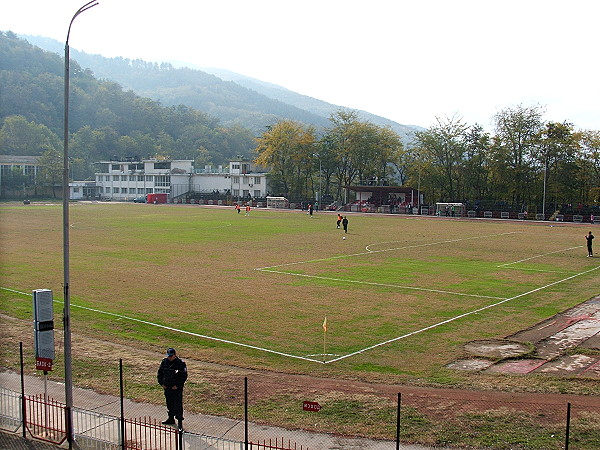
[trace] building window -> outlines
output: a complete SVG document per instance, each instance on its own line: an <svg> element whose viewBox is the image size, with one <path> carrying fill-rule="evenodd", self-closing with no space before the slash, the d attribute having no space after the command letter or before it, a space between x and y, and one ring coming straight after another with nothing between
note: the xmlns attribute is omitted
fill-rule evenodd
<svg viewBox="0 0 600 450"><path fill-rule="evenodd" d="M125 183L128 179L128 176L126 175L122 175L121 177L121 181L125 181Z"/></svg>
<svg viewBox="0 0 600 450"><path fill-rule="evenodd" d="M259 190L254 190L254 197L260 197L261 195L261 191Z"/></svg>
<svg viewBox="0 0 600 450"><path fill-rule="evenodd" d="M129 188L129 194L136 194L136 188Z"/></svg>
<svg viewBox="0 0 600 450"><path fill-rule="evenodd" d="M240 168L240 164L238 163L233 163L232 166L232 170L239 170Z"/></svg>
<svg viewBox="0 0 600 450"><path fill-rule="evenodd" d="M140 194L144 194L144 188L137 188L137 193Z"/></svg>
<svg viewBox="0 0 600 450"><path fill-rule="evenodd" d="M239 189L233 189L233 192L232 190L233 194L231 194L235 197L239 197Z"/></svg>
<svg viewBox="0 0 600 450"><path fill-rule="evenodd" d="M254 184L260 184L261 182L261 177L254 177Z"/></svg>
<svg viewBox="0 0 600 450"><path fill-rule="evenodd" d="M156 176L155 182L155 186L161 186L166 187L170 186L170 176L168 175L158 175L160 176Z"/></svg>
<svg viewBox="0 0 600 450"><path fill-rule="evenodd" d="M239 176L235 176L232 178L232 182L235 184L239 184L240 181L240 177Z"/></svg>
<svg viewBox="0 0 600 450"><path fill-rule="evenodd" d="M118 164L112 164L111 167L112 170L115 171L119 171L120 169L120 165Z"/></svg>
<svg viewBox="0 0 600 450"><path fill-rule="evenodd" d="M250 197L249 190L243 190L243 197Z"/></svg>
<svg viewBox="0 0 600 450"><path fill-rule="evenodd" d="M146 175L145 177L145 181L148 182L153 182L153 176L151 175Z"/></svg>
<svg viewBox="0 0 600 450"><path fill-rule="evenodd" d="M154 163L154 169L157 170L166 170L170 169L171 165L171 162L158 162Z"/></svg>
<svg viewBox="0 0 600 450"><path fill-rule="evenodd" d="M110 182L110 175L106 175L105 177L105 181Z"/></svg>
<svg viewBox="0 0 600 450"><path fill-rule="evenodd" d="M129 181L131 182L135 182L137 180L137 176L131 175L133 176L129 176Z"/></svg>
<svg viewBox="0 0 600 450"><path fill-rule="evenodd" d="M146 188L146 193L149 194L153 192L153 189L151 188Z"/></svg>
<svg viewBox="0 0 600 450"><path fill-rule="evenodd" d="M138 177L137 175L137 181L139 182L143 182L144 180L144 176L139 175Z"/></svg>
<svg viewBox="0 0 600 450"><path fill-rule="evenodd" d="M120 188L118 187L114 187L113 189L113 193L118 193L120 192Z"/></svg>
<svg viewBox="0 0 600 450"><path fill-rule="evenodd" d="M79 193L79 187L74 187L73 190L74 193Z"/></svg>

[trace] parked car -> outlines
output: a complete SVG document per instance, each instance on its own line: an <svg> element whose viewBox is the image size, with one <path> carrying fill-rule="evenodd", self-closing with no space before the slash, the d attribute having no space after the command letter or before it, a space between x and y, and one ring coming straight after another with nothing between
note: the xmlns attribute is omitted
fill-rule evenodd
<svg viewBox="0 0 600 450"><path fill-rule="evenodd" d="M134 202L137 203L146 203L146 196L141 196L133 199Z"/></svg>

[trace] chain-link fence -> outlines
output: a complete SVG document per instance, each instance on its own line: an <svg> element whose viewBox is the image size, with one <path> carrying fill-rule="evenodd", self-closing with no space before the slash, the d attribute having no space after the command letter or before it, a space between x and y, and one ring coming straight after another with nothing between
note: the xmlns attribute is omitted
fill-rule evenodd
<svg viewBox="0 0 600 450"><path fill-rule="evenodd" d="M460 447L496 449L583 449L600 448L600 399L594 396L551 395L417 388L358 384L348 381L247 371L243 374L219 373L216 365L210 377L205 366L201 372L189 359L190 375L184 389L184 448L300 448L304 449L339 448L389 449L393 448ZM103 348L104 343L98 343L97 353L78 354L73 358L75 382L73 397L73 423L78 439L96 443L94 448L109 448L102 443L118 441L123 420L129 424L128 436L143 434L147 428L161 428L160 421L166 418L163 392L155 379L160 356L150 363L133 359L121 364L108 357L111 347ZM36 370L32 347L25 346L23 361L24 394L29 398L42 396L65 401L60 363L46 376ZM21 409L21 375L17 364L0 373L0 423L3 429L14 432L22 426L22 416L15 417L14 412ZM156 444L144 448L167 448ZM132 442L146 442L137 436Z"/></svg>

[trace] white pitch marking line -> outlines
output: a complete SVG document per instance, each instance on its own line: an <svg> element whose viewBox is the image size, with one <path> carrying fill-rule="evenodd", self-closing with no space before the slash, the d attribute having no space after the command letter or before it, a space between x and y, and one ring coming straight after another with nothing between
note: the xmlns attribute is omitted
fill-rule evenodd
<svg viewBox="0 0 600 450"><path fill-rule="evenodd" d="M485 298L497 300L504 300L506 297L499 297L464 293L432 289L423 288L393 284L381 283L356 280L338 279L338 278L296 273L264 269L263 271L273 273L297 276L311 278L348 283L362 284L369 285L387 287L392 287L402 289L413 290L438 293L480 298Z"/></svg>
<svg viewBox="0 0 600 450"><path fill-rule="evenodd" d="M286 353L242 343L200 334L159 324L118 314L78 305L74 304L71 304L72 307L78 308L115 317L149 325L159 328L206 339L234 345L252 349L262 351L287 357L320 363L324 363L322 361ZM3 287L0 287L1 289L24 295L31 295L26 293L19 291ZM65 303L57 300L54 300L55 303Z"/></svg>
<svg viewBox="0 0 600 450"><path fill-rule="evenodd" d="M559 250L543 254L537 255L527 258L516 261L503 264L496 266L499 267L503 267L524 262L529 260L538 258L546 256L551 254L565 252L571 250L572 250L584 247L581 245L579 246L572 247L565 249Z"/></svg>
<svg viewBox="0 0 600 450"><path fill-rule="evenodd" d="M335 256L310 260L287 263L276 265L263 267L254 269L260 271L280 267L326 261L357 256L362 256L374 253L402 250L406 249L423 247L455 242L499 236L515 234L520 232L507 232L504 233L464 238L453 239L429 243L410 245L402 247L378 250L368 250L365 252Z"/></svg>
<svg viewBox="0 0 600 450"><path fill-rule="evenodd" d="M77 305L71 305L71 306L120 318L150 325L169 330L202 338L267 352L296 359L304 360L321 364L329 364L367 351L420 333L484 310L488 309L552 286L591 272L600 269L600 265L594 268L568 277L510 298L505 299L490 305L468 312L429 326L383 342L373 345L349 354L327 361L321 361L310 358L295 355L232 341L199 334L162 325L138 319ZM3 287L1 289L25 295L31 295L23 292ZM56 300L53 300L58 303L62 303Z"/></svg>
<svg viewBox="0 0 600 450"><path fill-rule="evenodd" d="M365 348L337 358L322 363L327 364L341 360L367 351L420 333L468 316L494 307L510 301L530 294L564 282L574 278L594 271L600 269L600 265L594 268L565 278L512 297L478 309L464 313L449 319L443 321L406 334L377 344Z"/></svg>

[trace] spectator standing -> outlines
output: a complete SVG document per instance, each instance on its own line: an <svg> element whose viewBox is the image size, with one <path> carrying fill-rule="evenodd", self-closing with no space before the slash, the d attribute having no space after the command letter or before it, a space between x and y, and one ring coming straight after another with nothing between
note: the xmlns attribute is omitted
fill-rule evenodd
<svg viewBox="0 0 600 450"><path fill-rule="evenodd" d="M342 225L345 233L349 232L348 231L348 220L346 216L344 216L342 221Z"/></svg>
<svg viewBox="0 0 600 450"><path fill-rule="evenodd" d="M177 419L179 429L182 430L183 412L183 388L188 376L186 363L177 356L174 348L169 348L166 353L166 357L162 361L157 373L157 377L158 383L163 387L168 413L168 419L162 422L164 424L175 424L175 419Z"/></svg>

